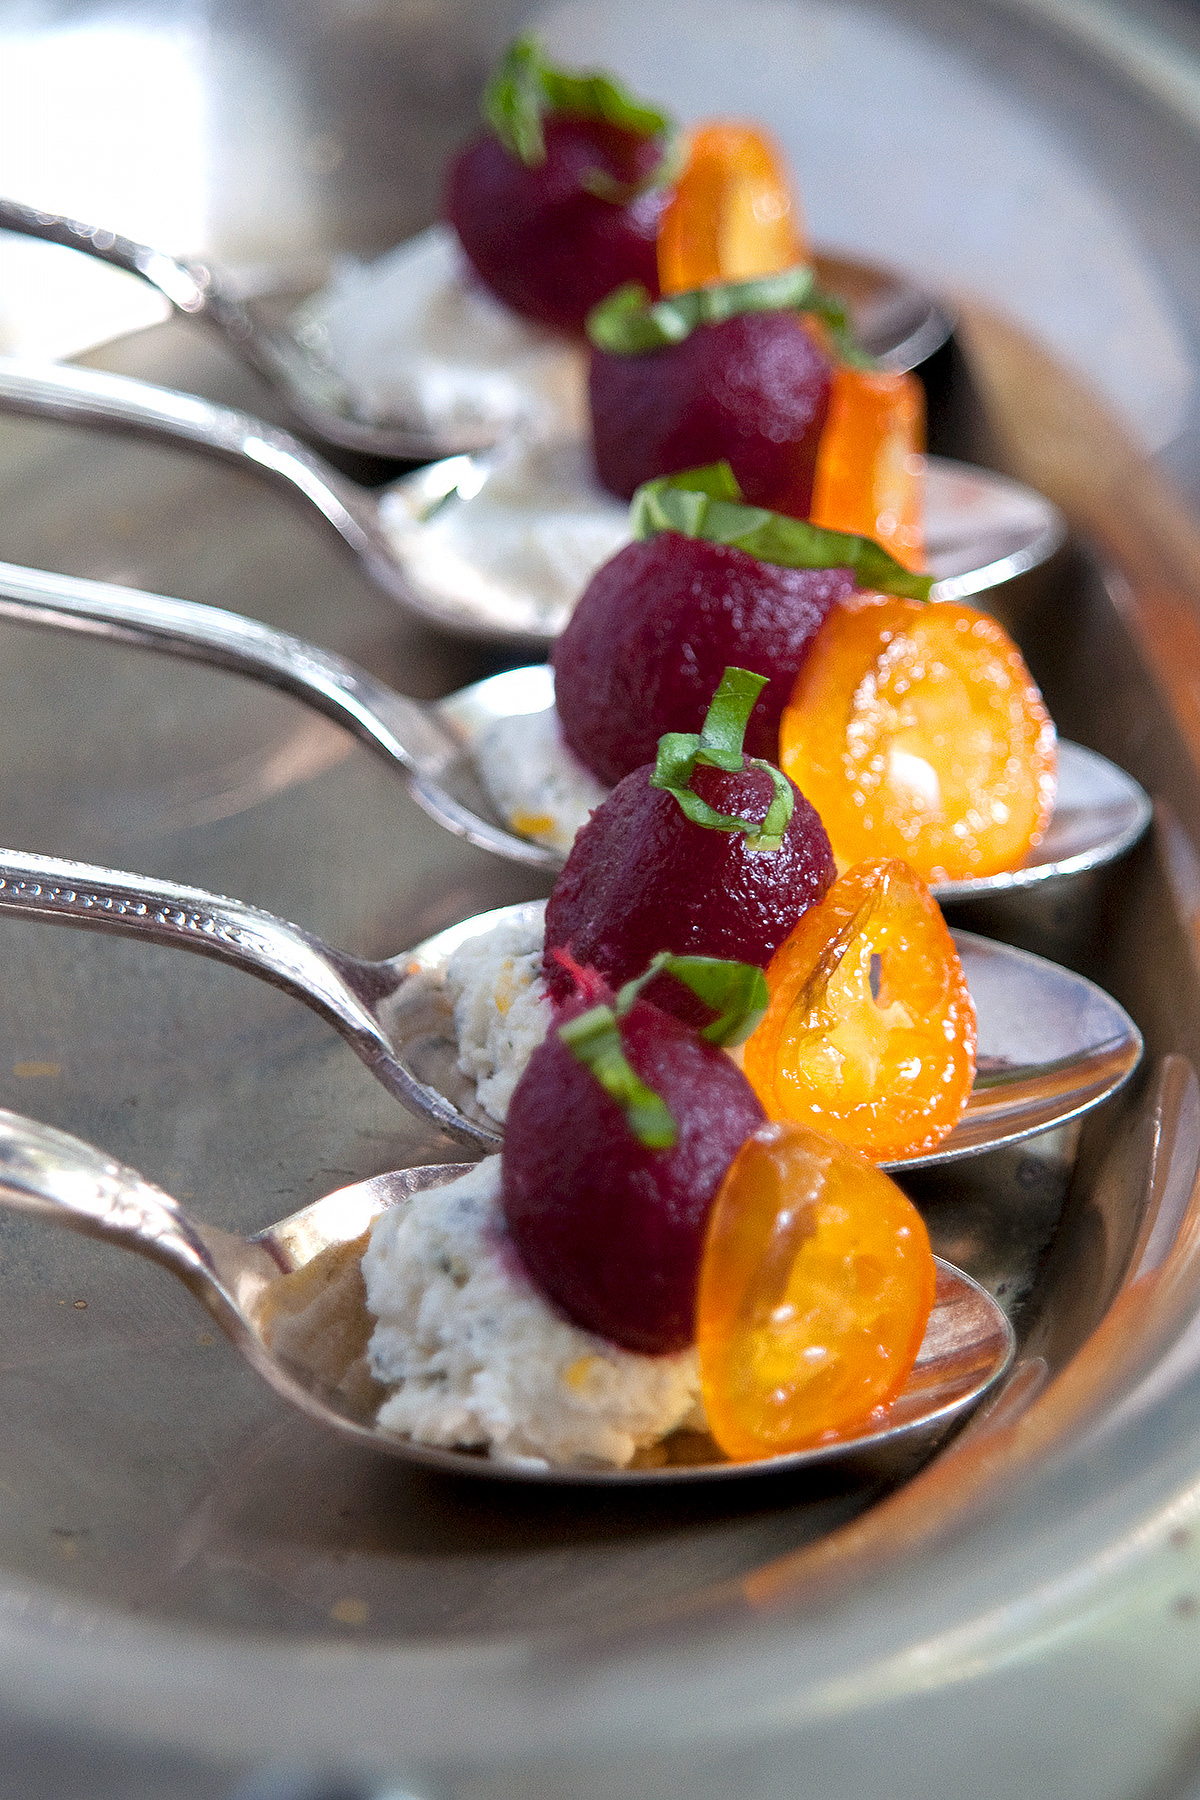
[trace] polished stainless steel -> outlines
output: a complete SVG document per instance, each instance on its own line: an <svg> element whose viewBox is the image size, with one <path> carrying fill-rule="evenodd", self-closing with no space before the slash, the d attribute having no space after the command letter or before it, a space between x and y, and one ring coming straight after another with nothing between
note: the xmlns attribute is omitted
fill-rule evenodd
<svg viewBox="0 0 1200 1800"><path fill-rule="evenodd" d="M373 422L355 415L351 401L335 372L308 348L303 330L268 324L207 265L179 259L111 231L0 196L0 228L76 250L138 276L164 297L178 315L199 319L218 331L239 357L281 393L295 419L308 434L330 445L381 457L420 461L489 447L494 438L482 432L438 431L401 420ZM902 278L839 259L821 271L827 280L832 277L850 304L861 343L888 370L907 371L929 357L945 342L953 326L945 308Z"/></svg>
<svg viewBox="0 0 1200 1800"><path fill-rule="evenodd" d="M451 1010L443 992L447 960L462 943L505 923L539 929L543 903L535 902L470 918L385 961L369 962L332 948L299 927L239 901L151 878L5 850L0 852L0 913L132 935L216 958L281 987L324 1017L395 1097L461 1140L494 1149L502 1140L502 1128L476 1103L472 1082L459 1071ZM961 1120L934 1152L883 1167L917 1169L939 1166L1025 1139L1081 1115L1114 1094L1138 1066L1142 1038L1122 1007L1084 978L1034 955L961 932L955 938L978 1015L976 1084Z"/></svg>
<svg viewBox="0 0 1200 1800"><path fill-rule="evenodd" d="M706 1435L687 1433L686 1456L663 1465L624 1469L551 1468L493 1461L482 1455L421 1445L380 1428L373 1419L379 1396L347 1394L339 1385L346 1371L281 1353L272 1330L272 1291L284 1276L303 1268L323 1251L355 1242L386 1208L404 1203L413 1193L450 1182L472 1165L460 1163L394 1171L339 1190L247 1239L191 1219L175 1199L89 1144L11 1112L0 1111L0 1202L149 1257L187 1284L254 1368L285 1400L342 1435L411 1462L454 1473L505 1481L601 1486L667 1485L850 1469L860 1477L891 1473L933 1446L1002 1376L1012 1360L1016 1338L1004 1311L981 1286L939 1258L935 1304L916 1363L904 1388L888 1409L887 1423L843 1440L761 1462L729 1462Z"/></svg>
<svg viewBox="0 0 1200 1800"><path fill-rule="evenodd" d="M1105 758L1069 741L1059 741L1059 782L1053 814L1045 835L1020 868L991 876L934 883L931 890L942 905L1001 894L1069 878L1119 859L1143 835L1151 817L1150 801L1138 782ZM501 672L438 702L439 721L456 735L461 747L458 758L415 780L412 792L430 812L443 792L454 798L464 813L476 809L484 821L495 816L476 769L489 730L498 720L545 711L554 705L553 669L548 665L535 665ZM546 867L560 867L564 859L559 851L544 849ZM0 615L4 610L5 577L0 565Z"/></svg>
<svg viewBox="0 0 1200 1800"><path fill-rule="evenodd" d="M288 692L339 723L408 776L412 794L426 812L453 833L510 860L550 870L562 867L563 854L506 829L489 800L477 768L488 730L502 718L545 711L553 705L553 671L547 664L506 671L427 706L400 694L344 659L241 615L172 598L0 563L0 617L103 637L193 659L238 672ZM1020 869L988 877L934 884L933 892L943 902L984 897L1078 875L1118 858L1143 834L1150 817L1150 801L1134 779L1095 753L1066 741L1060 745L1059 783L1054 814L1045 836Z"/></svg>
<svg viewBox="0 0 1200 1800"><path fill-rule="evenodd" d="M532 867L555 868L562 860L535 843L509 831L462 795L470 793L469 769L464 766L464 738L456 719L469 694L451 697L452 710L443 721L439 704L427 705L398 693L346 659L259 622L224 610L140 591L0 563L0 615L20 622L69 630L165 652L244 674L290 693L344 727L410 778L412 796L444 828L493 853Z"/></svg>
<svg viewBox="0 0 1200 1800"><path fill-rule="evenodd" d="M1147 1080L1066 1132L910 1179L941 1254L1001 1295L1022 1343L1015 1373L943 1452L897 1492L777 1483L559 1493L444 1478L342 1440L276 1399L175 1279L140 1257L10 1214L0 1259L0 1699L4 1800L221 1800L283 1786L279 1766L302 1762L348 1792L442 1800L721 1800L803 1792L813 1800L1180 1799L1194 1788L1200 1660L1200 1206L1196 1088L1171 1052L1200 1060L1194 892L1177 893L1160 830L1098 880L1094 907L1058 886L1010 896L1027 942L1043 951L1052 910L1069 959L1118 993L1147 1034ZM759 117L828 153L802 170L813 222L868 251L874 219L902 220L902 258L1041 332L1116 401L1169 373L1155 321L1170 312L1192 354L1200 341L1198 17L1191 0L893 0L870 6L594 3L551 8L575 32L621 20L632 66ZM443 162L474 124L480 79L529 4L334 0L67 0L4 8L7 154L32 149L0 187L87 217L138 220L143 166L171 194L181 145L204 159L200 223L184 180L167 222L126 227L230 267L378 252L434 217ZM1 840L238 893L373 957L538 886L533 876L440 831L377 759L282 696L209 670L69 637L0 633ZM392 1098L308 1009L220 964L98 934L40 931L0 918L2 1103L94 1141L239 1236L362 1176L456 1154ZM433 699L491 672L482 655L421 630L275 493L225 465L40 422L0 419L0 556L234 607L338 651L405 691ZM1016 631L1063 732L1129 769L1200 844L1200 764L1119 594L1090 556L1029 580ZM92 354L105 365L271 417L269 393L208 333L178 319ZM1004 440L1029 445L1055 410L1071 440L1049 492L1067 503L1096 450L1090 417L1040 378ZM176 105L157 48L188 30L203 116ZM1193 386L1169 467L1200 496L1200 395ZM1024 128L1044 153L1018 169L997 123ZM997 440L946 436L937 450L991 463ZM1108 517L1129 532L1128 482L1105 483ZM1195 656L1175 655L1181 704L1194 706ZM961 359L949 371L956 416L973 409ZM4 302L37 313L39 290L14 283ZM1145 304L1112 310L1131 271ZM1138 1269L1143 1224L1164 1261ZM1161 530L1131 528L1157 554Z"/></svg>
<svg viewBox="0 0 1200 1800"><path fill-rule="evenodd" d="M0 409L83 424L116 426L220 455L284 483L319 513L389 596L431 623L469 638L542 645L562 632L577 597L550 600L534 592L520 571L508 578L479 580L468 560L465 572L430 539L431 524L442 530L453 509L467 515L490 504L494 485L508 477L509 456L504 451L448 458L401 478L377 494L347 479L286 431L214 402L102 371L0 358ZM984 469L932 457L926 460L927 557L937 599L960 599L996 588L1048 561L1065 540L1065 523L1057 508L1027 488ZM598 492L579 446L563 444L549 451L557 468L581 470L554 499L564 510L594 506ZM620 506L607 496L603 505L620 521Z"/></svg>
<svg viewBox="0 0 1200 1800"><path fill-rule="evenodd" d="M140 277L166 299L177 315L200 320L220 333L236 354L280 392L301 429L329 445L387 458L423 460L463 447L413 427L379 426L354 417L336 378L313 357L290 331L270 328L204 263L184 261L114 232L0 197L0 228L74 249ZM289 445L292 457L301 447Z"/></svg>

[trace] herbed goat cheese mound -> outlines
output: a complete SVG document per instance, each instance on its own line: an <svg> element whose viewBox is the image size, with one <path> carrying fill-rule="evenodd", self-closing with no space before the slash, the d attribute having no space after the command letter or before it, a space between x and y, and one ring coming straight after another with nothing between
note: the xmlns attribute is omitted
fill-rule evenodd
<svg viewBox="0 0 1200 1800"><path fill-rule="evenodd" d="M630 541L629 507L598 486L586 437L550 437L521 431L510 434L497 448L456 469L454 489L431 497L422 476L407 477L380 492L379 520L395 554L402 559L409 588L426 605L453 617L468 605L476 618L489 618L505 628L554 638L563 628L596 570Z"/></svg>
<svg viewBox="0 0 1200 1800"><path fill-rule="evenodd" d="M557 710L552 707L540 711L499 718L482 733L474 756L479 773L498 812L516 832L568 855L579 832L610 792L565 743Z"/></svg>
<svg viewBox="0 0 1200 1800"><path fill-rule="evenodd" d="M586 430L586 355L580 347L523 320L494 298L473 276L451 228L437 224L366 266L348 259L339 266L326 290L307 306L298 334L342 381L357 416L381 424L394 422L450 434L519 429L526 433L560 435Z"/></svg>
<svg viewBox="0 0 1200 1800"><path fill-rule="evenodd" d="M547 1035L553 1012L541 974L543 933L540 919L531 924L501 923L488 932L466 940L450 957L446 971L446 992L453 1006L460 1072L475 1081L478 1103L498 1122L504 1121L512 1095L534 1049Z"/></svg>
<svg viewBox="0 0 1200 1800"><path fill-rule="evenodd" d="M367 1349L372 1375L393 1390L377 1412L380 1426L431 1446L486 1449L496 1460L536 1466L627 1466L638 1450L656 1443L683 1423L698 1423L699 1373L695 1350L654 1357L631 1353L569 1323L554 1312L526 1274L506 1234L500 1206L500 1158L495 1155L447 1186L421 1191L377 1219L362 1261L368 1308L378 1321Z"/></svg>

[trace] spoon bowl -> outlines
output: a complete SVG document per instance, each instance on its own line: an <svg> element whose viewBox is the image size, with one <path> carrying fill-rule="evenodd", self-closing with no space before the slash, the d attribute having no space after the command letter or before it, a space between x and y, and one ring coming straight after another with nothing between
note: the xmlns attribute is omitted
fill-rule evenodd
<svg viewBox="0 0 1200 1800"><path fill-rule="evenodd" d="M536 727L554 708L553 671L545 664L504 671L429 706L399 694L345 659L233 612L131 589L0 563L0 618L84 634L206 662L282 689L341 725L406 776L415 801L444 828L506 859L555 872L565 860L566 843L542 843L510 829L483 782L496 729ZM1103 758L1071 743L1060 743L1059 789L1052 824L1022 868L978 880L941 883L932 891L944 903L1027 887L1103 865L1124 853L1145 830L1151 803L1137 782Z"/></svg>
<svg viewBox="0 0 1200 1800"><path fill-rule="evenodd" d="M248 1239L195 1221L164 1191L75 1137L8 1112L0 1112L0 1202L148 1256L184 1281L263 1379L285 1400L343 1436L403 1459L457 1474L510 1481L619 1486L722 1480L841 1467L863 1477L896 1474L933 1446L1005 1374L1014 1352L1013 1328L997 1302L964 1273L939 1259L934 1309L913 1372L881 1424L854 1437L765 1461L742 1463L726 1461L707 1435L681 1431L665 1441L653 1463L628 1469L552 1468L493 1461L481 1453L425 1447L378 1427L374 1415L382 1394L360 1363L369 1321L364 1309L360 1341L331 1350L329 1343L287 1329L297 1278L306 1269L328 1281L356 1282L360 1238L384 1209L405 1203L413 1193L452 1181L470 1165L450 1164L395 1171L340 1189Z"/></svg>
<svg viewBox="0 0 1200 1800"><path fill-rule="evenodd" d="M318 443L382 458L419 461L490 447L499 428L438 429L412 418L375 421L357 415L342 380L312 348L312 304L279 319L266 318L261 307L243 300L207 265L179 259L108 230L0 197L0 229L64 246L134 274L158 292L178 316L200 320L220 335L232 351L275 389L298 425ZM820 280L845 295L862 345L890 370L905 371L925 360L945 342L953 326L937 302L899 276L848 259L816 259Z"/></svg>
<svg viewBox="0 0 1200 1800"><path fill-rule="evenodd" d="M350 481L286 431L201 398L100 371L0 358L0 410L115 428L217 455L284 484L335 531L369 576L393 601L440 629L470 639L542 648L563 630L592 573L630 539L629 508L599 487L582 440L511 440L492 452L449 457L401 478L377 493ZM928 559L936 598L959 599L997 586L1045 561L1066 539L1063 515L1039 494L988 471L930 456L926 461Z"/></svg>
<svg viewBox="0 0 1200 1800"><path fill-rule="evenodd" d="M943 905L1062 880L1116 860L1136 843L1148 826L1153 811L1148 796L1134 779L1101 755L1067 740L1058 741L1058 780L1054 810L1045 834L1019 868L984 877L941 881L931 884L931 892ZM484 775L495 765L494 747L500 732L508 739L505 762L515 765L511 783L506 779L507 811L534 815L545 807L536 785L521 793L517 755L522 739L544 740L545 722L554 708L554 673L549 664L506 670L446 697L435 706L440 724L457 740L458 753L415 778L412 791L426 811L433 811L443 793L456 801L457 809L500 824L501 816ZM548 866L562 866L573 825L587 822L586 798L580 802L577 821L565 821L557 845L546 844Z"/></svg>
<svg viewBox="0 0 1200 1800"><path fill-rule="evenodd" d="M341 1034L382 1084L404 1104L459 1140L492 1150L502 1142L502 1126L476 1101L473 1083L460 1071L451 1004L444 989L448 960L463 943L500 927L518 926L534 943L540 940L544 902L528 902L470 918L383 962L370 962L327 945L301 928L245 903L165 881L31 854L0 850L0 912L140 937L207 955L264 978L314 1008ZM943 1164L1030 1136L1091 1109L1116 1091L1138 1065L1142 1046L1138 1030L1117 1002L1084 978L1026 952L965 932L954 936L978 1014L977 1082L960 1121L933 1153L885 1167L917 1168Z"/></svg>

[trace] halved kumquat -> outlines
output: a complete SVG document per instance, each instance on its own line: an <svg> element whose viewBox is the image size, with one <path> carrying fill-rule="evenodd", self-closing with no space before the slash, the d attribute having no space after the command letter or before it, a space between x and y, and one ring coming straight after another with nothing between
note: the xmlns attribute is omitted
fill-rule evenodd
<svg viewBox="0 0 1200 1800"><path fill-rule="evenodd" d="M896 1184L854 1152L802 1126L764 1127L743 1145L725 1177L709 1216L698 1287L697 1338L704 1404L711 1432L726 1454L740 1461L778 1455L849 1436L882 1422L879 1413L904 1387L920 1348L935 1296L936 1270L923 1220Z"/></svg>
<svg viewBox="0 0 1200 1800"><path fill-rule="evenodd" d="M967 1102L973 1082L976 1027L974 1008L954 944L936 903L910 868L898 859L860 863L838 879L820 902L808 909L767 966L768 1011L744 1047L744 1070L771 1119L798 1121L853 1147L876 1163L927 1154L950 1132Z"/></svg>
<svg viewBox="0 0 1200 1800"><path fill-rule="evenodd" d="M735 121L711 121L690 132L686 165L657 225L658 281L664 297L719 282L733 282L780 272L806 261L808 254L798 201L793 193L785 159L766 132Z"/></svg>
<svg viewBox="0 0 1200 1800"><path fill-rule="evenodd" d="M868 857L902 857L927 881L979 878L1018 867L1043 834L1053 808L1056 771L1056 732L1019 650L996 620L967 605L871 596L832 610L812 645L782 716L779 763L819 812L841 867Z"/></svg>
<svg viewBox="0 0 1200 1800"><path fill-rule="evenodd" d="M819 442L810 515L814 524L875 539L908 569L919 570L923 564L923 505L925 426L924 392L912 374L839 366L835 368L827 417Z"/></svg>

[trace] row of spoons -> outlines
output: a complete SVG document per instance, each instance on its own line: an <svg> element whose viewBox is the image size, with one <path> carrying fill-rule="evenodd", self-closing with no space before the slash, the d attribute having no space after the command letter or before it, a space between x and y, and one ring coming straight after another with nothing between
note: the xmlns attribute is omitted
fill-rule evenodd
<svg viewBox="0 0 1200 1800"><path fill-rule="evenodd" d="M527 448L449 457L374 494L348 481L288 434L200 399L89 371L8 365L0 367L0 408L129 429L214 451L283 480L332 525L385 592L441 627L469 636L541 645L560 630L579 583L548 599L469 556L497 523L519 538L542 526L512 501L531 472ZM461 1074L441 980L450 954L467 938L515 918L533 922L531 906L479 916L380 963L363 962L260 910L195 889L47 858L0 852L0 911L142 936L220 958L287 989L330 1021L389 1090L445 1130L481 1149L500 1140ZM562 855L510 832L483 795L474 754L496 722L550 710L553 673L544 665L508 671L428 707L394 692L342 659L234 613L41 572L0 566L0 612L13 620L82 631L210 662L283 688L347 727L406 774L414 798L445 827L498 854L553 869ZM405 1444L273 1351L263 1324L272 1283L325 1249L354 1240L382 1207L461 1172L461 1164L394 1173L337 1193L246 1242L188 1220L174 1201L88 1146L9 1114L0 1116L0 1192L11 1203L150 1254L183 1278L277 1391L338 1429L411 1459L493 1475L515 1472L477 1457ZM1137 1064L1141 1038L1123 1010L1091 984L1038 958L963 933L956 939L979 1014L979 1076L963 1120L935 1154L904 1166L949 1161L1015 1141L1073 1117L1115 1092ZM920 1359L885 1425L860 1439L772 1462L771 1469L845 1460L875 1471L941 1434L1001 1375L1013 1352L1012 1330L996 1303L958 1270L939 1264L937 1303ZM1038 496L980 470L929 460L929 554L941 599L977 594L1046 559L1063 541L1062 519ZM182 310L216 321L259 369L287 387L295 414L330 443L405 455L432 455L430 440L366 441L331 398L328 381L289 333L266 340L207 275L115 238L43 214L32 234L70 241L155 280ZM1033 861L1012 874L936 889L943 901L1070 876L1118 856L1145 828L1149 803L1129 777L1078 746L1063 745L1055 821ZM552 510L594 542L607 531L618 548L625 510L597 494L580 445L549 450L558 474ZM694 1454L686 1465L611 1473L570 1471L570 1480L674 1480L759 1472Z"/></svg>
<svg viewBox="0 0 1200 1800"><path fill-rule="evenodd" d="M201 323L218 334L230 350L273 388L308 439L323 445L389 459L423 461L492 447L496 432L477 428L465 437L461 427L435 428L411 418L367 419L357 415L338 376L313 349L312 305L290 310L282 320L268 321L257 306L244 300L231 283L207 265L183 260L110 230L0 196L0 229L68 248L136 276L167 302L176 317ZM952 328L951 319L934 299L904 279L853 261L816 257L821 283L846 297L860 345L890 371L904 372L923 362L944 343Z"/></svg>
<svg viewBox="0 0 1200 1800"><path fill-rule="evenodd" d="M512 441L491 451L447 457L374 491L352 482L288 432L200 397L101 371L0 359L0 410L90 426L114 428L210 453L281 484L334 530L371 580L395 602L437 628L470 639L540 648L561 633L592 572L630 540L629 508L599 487L586 446L575 440ZM960 600L979 595L1044 563L1065 541L1065 521L1052 503L1020 484L971 465L931 456L925 459L925 529L934 600Z"/></svg>

